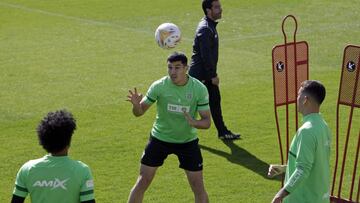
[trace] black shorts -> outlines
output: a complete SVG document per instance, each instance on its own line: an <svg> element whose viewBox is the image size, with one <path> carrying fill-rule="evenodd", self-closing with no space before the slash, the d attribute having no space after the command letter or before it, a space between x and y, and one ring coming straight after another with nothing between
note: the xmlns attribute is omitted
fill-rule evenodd
<svg viewBox="0 0 360 203"><path fill-rule="evenodd" d="M141 159L141 163L145 165L153 167L157 167L162 166L165 160L169 154L176 154L180 163L179 167L186 170L191 171L202 171L202 161L203 161L200 149L198 143L198 139L185 143L178 144L176 143L170 143L159 140L152 136L150 136L149 141L145 149Z"/></svg>

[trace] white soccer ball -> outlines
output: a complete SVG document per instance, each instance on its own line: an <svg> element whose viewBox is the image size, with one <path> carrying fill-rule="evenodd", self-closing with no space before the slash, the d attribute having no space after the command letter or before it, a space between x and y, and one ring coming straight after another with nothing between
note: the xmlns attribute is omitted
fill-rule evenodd
<svg viewBox="0 0 360 203"><path fill-rule="evenodd" d="M181 32L179 28L175 24L171 23L164 23L160 25L159 25L155 32L155 39L157 43L161 48L168 49L173 48L180 42L181 38Z"/></svg>

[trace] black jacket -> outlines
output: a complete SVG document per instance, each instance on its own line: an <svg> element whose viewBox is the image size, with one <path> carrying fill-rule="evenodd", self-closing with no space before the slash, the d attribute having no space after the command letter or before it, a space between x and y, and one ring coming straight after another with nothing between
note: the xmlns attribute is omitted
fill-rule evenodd
<svg viewBox="0 0 360 203"><path fill-rule="evenodd" d="M202 81L203 80L208 81L217 76L218 49L218 36L216 28L217 23L210 19L205 16L199 23L197 28L193 45L193 51L191 59L189 74L190 75Z"/></svg>

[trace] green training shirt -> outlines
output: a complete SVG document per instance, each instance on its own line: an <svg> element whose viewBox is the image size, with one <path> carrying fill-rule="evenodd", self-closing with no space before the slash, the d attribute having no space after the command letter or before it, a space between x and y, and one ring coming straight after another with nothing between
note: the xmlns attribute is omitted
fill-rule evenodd
<svg viewBox="0 0 360 203"><path fill-rule="evenodd" d="M79 161L72 160L67 156L55 156L47 155L39 159L29 161L22 166L18 172L16 179L15 186L13 194L24 198L30 193L31 203L77 203L94 199L94 195L93 186L94 188L93 179L89 167L85 164Z"/></svg>
<svg viewBox="0 0 360 203"><path fill-rule="evenodd" d="M311 113L303 117L303 124L299 129L291 144L288 157L288 163L285 176L285 188L290 194L284 198L284 203L329 203L330 175L330 155L331 135L330 130L320 114L318 113Z"/></svg>
<svg viewBox="0 0 360 203"><path fill-rule="evenodd" d="M151 135L162 141L172 143L185 143L197 139L196 129L190 126L185 118L183 111L187 111L194 119L198 111L209 110L209 102L207 89L200 81L188 75L188 82L183 86L176 86L171 80L169 76L166 76L152 83L144 99L145 103L150 105L156 102L157 104L157 115L151 131Z"/></svg>

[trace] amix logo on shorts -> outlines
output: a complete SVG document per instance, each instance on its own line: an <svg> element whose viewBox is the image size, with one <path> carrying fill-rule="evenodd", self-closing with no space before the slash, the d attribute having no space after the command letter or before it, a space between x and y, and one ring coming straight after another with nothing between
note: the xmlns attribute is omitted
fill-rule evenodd
<svg viewBox="0 0 360 203"><path fill-rule="evenodd" d="M168 104L167 106L167 110L171 112L182 113L185 111L188 112L190 111L190 106L184 106L173 104Z"/></svg>
<svg viewBox="0 0 360 203"><path fill-rule="evenodd" d="M65 185L68 180L69 180L69 178L64 180L60 180L57 178L53 179L55 180L48 180L50 181L45 180L39 181L41 180L36 181L33 185L33 187L48 187L52 188L52 190L59 188L61 188L65 190L67 190L66 185Z"/></svg>

